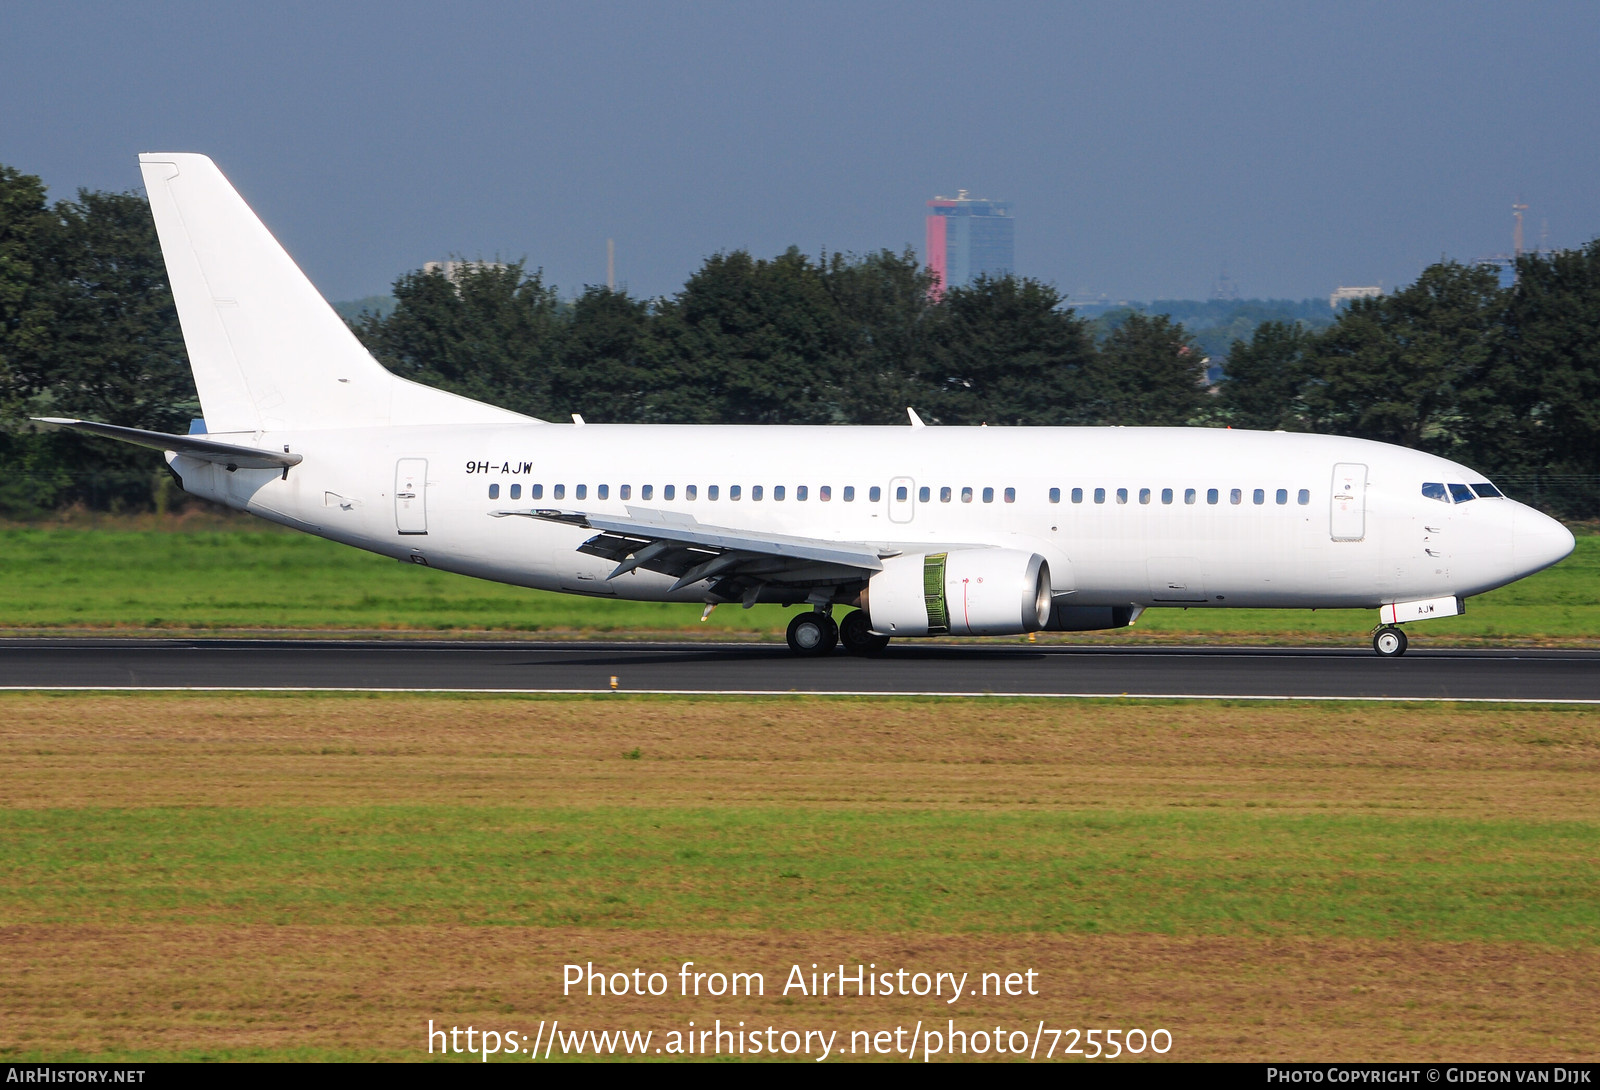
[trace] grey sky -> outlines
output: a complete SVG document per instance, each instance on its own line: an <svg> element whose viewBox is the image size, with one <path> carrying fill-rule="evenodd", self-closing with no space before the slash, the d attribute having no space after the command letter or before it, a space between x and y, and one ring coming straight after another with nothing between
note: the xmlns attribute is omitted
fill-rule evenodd
<svg viewBox="0 0 1600 1090"><path fill-rule="evenodd" d="M6 3L0 10L0 162L43 177L54 195L137 186L136 152L171 149L210 153L330 299L383 293L397 274L443 255L526 257L566 292L605 278L605 239L616 238L619 276L638 295L670 293L713 251L866 250L922 245L923 201L958 188L1016 203L1018 271L1075 290L1133 298L1204 297L1224 265L1245 295L1306 297L1346 284L1403 284L1442 254L1468 260L1510 248L1512 200L1527 202L1530 245L1546 220L1552 245L1577 246L1600 234L1600 6L1592 3L978 3L416 4Z"/></svg>

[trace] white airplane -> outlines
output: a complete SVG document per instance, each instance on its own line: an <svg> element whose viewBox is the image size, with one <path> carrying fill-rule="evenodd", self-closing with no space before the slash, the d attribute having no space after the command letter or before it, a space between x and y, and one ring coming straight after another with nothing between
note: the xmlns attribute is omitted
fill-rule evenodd
<svg viewBox="0 0 1600 1090"><path fill-rule="evenodd" d="M1503 495L1475 471L1440 457L1357 438L1215 429L925 427L912 410L908 427L599 425L542 421L395 377L371 356L206 156L162 153L139 157L204 415L185 437L64 418L48 422L162 450L186 492L278 523L408 562L525 587L630 600L805 605L787 629L795 653L877 652L893 637L993 635L1120 628L1151 607L1377 608L1373 647L1382 656L1405 653L1404 623L1461 614L1464 600L1550 566L1573 551L1574 536L1557 521ZM831 613L841 605L858 607L836 625Z"/></svg>

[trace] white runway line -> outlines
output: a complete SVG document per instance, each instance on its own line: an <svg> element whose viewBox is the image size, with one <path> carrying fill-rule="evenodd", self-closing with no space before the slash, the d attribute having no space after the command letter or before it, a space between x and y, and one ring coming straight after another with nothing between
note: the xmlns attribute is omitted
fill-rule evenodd
<svg viewBox="0 0 1600 1090"><path fill-rule="evenodd" d="M1228 694L1052 692L839 690L779 690L613 689L602 687L578 689L528 688L439 688L286 686L72 686L3 685L0 692L87 692L354 693L510 695L617 695L809 697L903 697L1059 699L1261 701L1540 704L1600 705L1600 698L1459 697L1437 696L1340 696Z"/></svg>

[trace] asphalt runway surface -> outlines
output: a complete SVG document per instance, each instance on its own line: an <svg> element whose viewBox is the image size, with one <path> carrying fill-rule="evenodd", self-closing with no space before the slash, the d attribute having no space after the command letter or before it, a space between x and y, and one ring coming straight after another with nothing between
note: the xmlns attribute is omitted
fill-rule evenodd
<svg viewBox="0 0 1600 1090"><path fill-rule="evenodd" d="M594 692L617 691L705 693L861 693L902 694L1494 700L1600 702L1600 651L1414 649L1401 659L1382 659L1368 649L1043 646L1012 642L960 645L897 643L877 657L800 658L779 644L679 643L597 643L65 638L0 640L0 688Z"/></svg>

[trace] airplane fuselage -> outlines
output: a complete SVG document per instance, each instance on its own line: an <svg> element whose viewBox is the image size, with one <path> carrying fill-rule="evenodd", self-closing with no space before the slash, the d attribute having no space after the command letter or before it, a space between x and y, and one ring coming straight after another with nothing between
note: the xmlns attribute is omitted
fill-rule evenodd
<svg viewBox="0 0 1600 1090"><path fill-rule="evenodd" d="M707 601L711 580L672 590L672 577L640 568L609 580L614 562L576 551L594 531L550 521L502 517L510 511L675 512L709 525L880 546L885 554L972 548L1017 549L1045 556L1057 603L1100 606L1371 608L1387 603L1483 593L1545 566L1571 550L1571 536L1545 515L1498 496L1457 503L1424 495L1424 484L1472 485L1483 476L1443 458L1370 441L1326 436L1210 429L656 426L540 423L372 428L232 437L265 448L287 447L308 459L287 472L227 468L178 456L172 460L189 491L297 528L402 560L532 588L641 600ZM794 577L767 586L760 601L796 601Z"/></svg>

